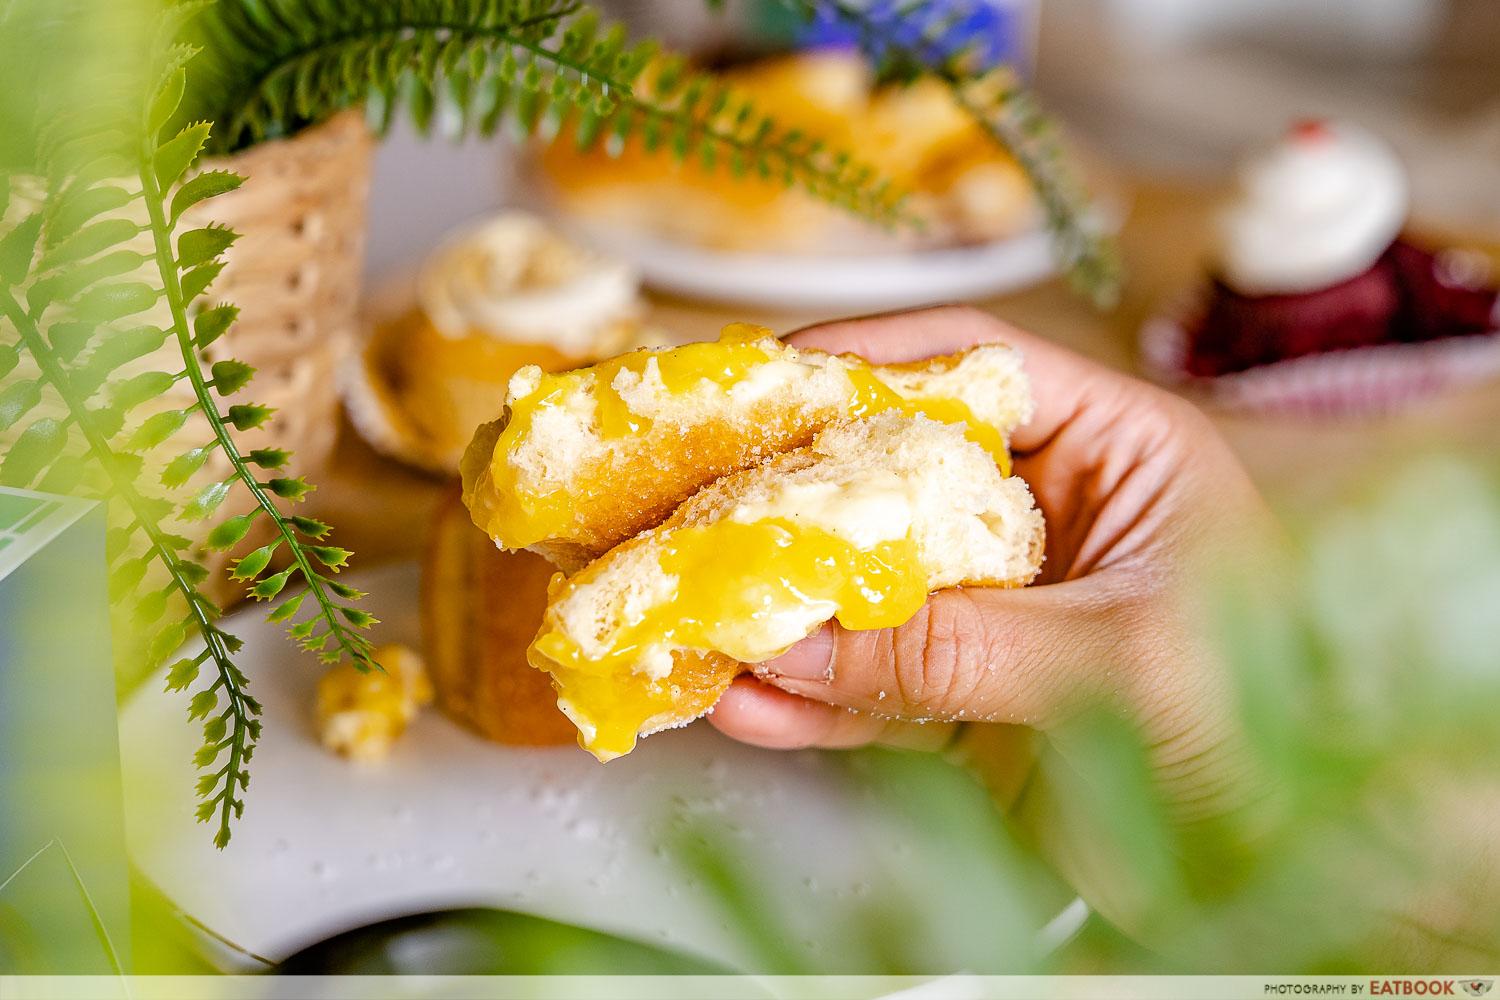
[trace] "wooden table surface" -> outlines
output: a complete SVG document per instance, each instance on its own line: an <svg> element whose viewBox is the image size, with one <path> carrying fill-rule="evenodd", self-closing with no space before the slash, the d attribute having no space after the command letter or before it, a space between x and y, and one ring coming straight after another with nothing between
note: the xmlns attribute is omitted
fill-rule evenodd
<svg viewBox="0 0 1500 1000"><path fill-rule="evenodd" d="M1325 507L1355 480L1427 453L1452 452L1495 456L1500 450L1500 387L1493 382L1451 392L1384 418L1334 421L1213 414L1216 421L1275 507L1293 516ZM1122 303L1110 313L1101 313L1070 293L1060 280L979 304L1009 321L1124 371L1134 370L1136 337L1142 321L1163 304L1181 295L1200 276L1205 255L1209 209L1218 195L1213 189L1172 182L1133 185L1130 214L1120 237L1129 275ZM311 512L337 526L337 543L355 550L359 567L420 555L431 508L453 484L419 474L373 453L346 424L330 467L313 476L320 488L310 499ZM783 332L828 317L809 314L767 313L654 296L651 321L688 339L711 339L724 323L736 320L757 321Z"/></svg>

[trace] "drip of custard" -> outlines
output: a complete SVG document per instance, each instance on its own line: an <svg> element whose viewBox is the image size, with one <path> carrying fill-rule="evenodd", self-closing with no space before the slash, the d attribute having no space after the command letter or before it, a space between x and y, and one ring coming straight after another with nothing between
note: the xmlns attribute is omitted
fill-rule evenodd
<svg viewBox="0 0 1500 1000"><path fill-rule="evenodd" d="M773 335L763 327L739 323L726 326L717 342L695 343L663 351L639 350L583 369L542 375L536 390L510 404L510 415L487 460L495 509L485 528L506 548L521 548L562 533L573 520L573 497L566 489L540 494L521 488L508 455L531 435L535 416L551 407L564 406L581 386L591 393L598 432L606 442L649 432L651 419L632 410L613 386L622 370L642 374L653 361L668 392L680 395L690 393L706 381L726 392L762 365L782 359L761 345ZM1010 475L1010 456L1001 430L978 419L966 404L954 398L905 398L880 379L879 368L853 355L843 355L840 366L849 379L849 393L843 405L844 415L862 418L892 409L966 427L966 435L993 455L1003 475Z"/></svg>
<svg viewBox="0 0 1500 1000"><path fill-rule="evenodd" d="M745 523L729 520L678 529L664 537L661 570L677 579L671 594L615 635L604 653L591 657L568 635L549 621L528 650L533 665L552 674L560 705L580 729L580 744L604 761L631 751L643 726L666 713L683 722L707 710L734 673L703 677L705 666L692 656L671 657L671 647L716 651L743 663L761 662L782 652L830 616L850 630L898 627L918 611L927 597L926 576L915 541L905 537L859 546L828 531L781 517ZM580 577L554 579L553 607L575 588L586 585L587 572Z"/></svg>

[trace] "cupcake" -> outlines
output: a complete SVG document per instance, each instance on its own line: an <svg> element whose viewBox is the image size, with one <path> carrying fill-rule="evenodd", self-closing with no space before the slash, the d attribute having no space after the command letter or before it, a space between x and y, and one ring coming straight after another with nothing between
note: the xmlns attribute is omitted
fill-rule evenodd
<svg viewBox="0 0 1500 1000"><path fill-rule="evenodd" d="M1477 356L1492 352L1500 312L1485 264L1457 251L1431 252L1406 235L1410 202L1406 173L1394 152L1377 137L1352 125L1310 120L1293 126L1277 143L1249 159L1240 170L1235 194L1218 216L1214 266L1205 293L1186 315L1149 323L1143 335L1147 366L1163 379L1190 382L1230 403L1336 410L1375 409L1453 380L1490 371L1486 364L1472 365Z"/></svg>
<svg viewBox="0 0 1500 1000"><path fill-rule="evenodd" d="M568 242L535 216L507 212L458 233L435 252L418 273L415 307L392 321L379 324L343 374L344 397L352 423L372 447L397 459L436 472L453 473L474 429L502 411L508 378L521 367L532 363L549 370L565 369L620 351L640 338L642 308L637 275L630 267Z"/></svg>

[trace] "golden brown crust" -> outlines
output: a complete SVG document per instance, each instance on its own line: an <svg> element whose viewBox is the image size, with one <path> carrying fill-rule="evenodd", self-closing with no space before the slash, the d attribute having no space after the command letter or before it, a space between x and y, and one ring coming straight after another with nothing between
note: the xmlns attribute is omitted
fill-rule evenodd
<svg viewBox="0 0 1500 1000"><path fill-rule="evenodd" d="M770 456L808 445L816 431L836 417L832 409L802 410L771 403L757 408L749 423L714 420L687 427L662 425L653 428L607 462L579 470L581 479L593 485L574 495L575 521L569 537L531 547L534 551L563 557L564 562L590 561L627 539L665 520L686 500L704 486L724 476L750 468Z"/></svg>
<svg viewBox="0 0 1500 1000"><path fill-rule="evenodd" d="M707 714L739 674L749 672L750 667L716 651L676 650L673 654L673 665L669 681L677 689L671 710L651 717L641 727L639 735L644 736L667 729L683 726Z"/></svg>
<svg viewBox="0 0 1500 1000"><path fill-rule="evenodd" d="M527 664L525 651L541 622L554 566L531 552L504 553L473 525L456 494L441 503L435 516L422 579L421 610L425 661L442 712L492 741L510 745L558 745L574 742L576 729L556 706L556 696L548 677Z"/></svg>
<svg viewBox="0 0 1500 1000"><path fill-rule="evenodd" d="M807 446L818 431L847 415L843 405L799 406L793 390L773 394L736 419L706 419L687 425L661 420L621 443L601 459L582 461L568 473L571 524L562 532L527 547L571 574L621 542L661 522L698 490L722 477L752 467L772 456ZM485 528L495 515L487 473L495 445L511 417L508 408L500 419L479 429L462 463L465 495L475 523ZM971 352L967 351L899 364L875 366L875 370L936 375L958 366ZM799 353L804 359L828 359L829 354L804 348Z"/></svg>
<svg viewBox="0 0 1500 1000"><path fill-rule="evenodd" d="M637 567L656 560L670 533L726 520L744 503L754 504L768 482L785 482L808 470L816 474L829 457L825 436L815 445L775 455L758 466L727 475L692 495L662 522L619 544L571 576L567 583L573 588L604 587L594 593L619 594L627 577L635 578ZM924 551L922 572L929 583L956 580L953 586L1015 588L1027 586L1038 575L1043 557L1045 526L1028 493L1015 479L994 482L1017 489L990 511L1002 511L1009 528L1005 548L1016 555L1005 563L1016 571L1001 577L976 570L985 563L951 547ZM641 735L687 723L707 712L738 674L750 668L721 653L672 649L672 670L664 682L623 674L618 682L625 685L670 684L675 694L670 709L648 718L638 730ZM569 622L570 613L560 607L555 593L544 615L543 633L591 633L595 621L602 634L612 631L623 613L620 605L606 598L596 605L597 620L586 616ZM970 461L981 466L986 462L978 446L959 440L958 444L971 449ZM877 419L905 423L908 418L889 415ZM565 684L559 688L565 699L569 692ZM535 665L546 667L545 658Z"/></svg>

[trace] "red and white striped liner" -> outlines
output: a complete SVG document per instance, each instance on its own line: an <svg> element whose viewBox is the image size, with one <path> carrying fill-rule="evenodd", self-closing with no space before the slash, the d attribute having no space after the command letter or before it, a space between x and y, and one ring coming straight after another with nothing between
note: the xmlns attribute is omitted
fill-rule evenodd
<svg viewBox="0 0 1500 1000"><path fill-rule="evenodd" d="M1202 310L1201 297L1188 306L1153 318L1145 323L1140 334L1141 368L1150 378L1220 408L1239 412L1327 417L1369 416L1392 412L1454 386L1500 377L1500 316L1496 316L1489 333L1461 335L1426 342L1382 344L1304 356L1219 376L1197 376L1186 371L1190 323Z"/></svg>

